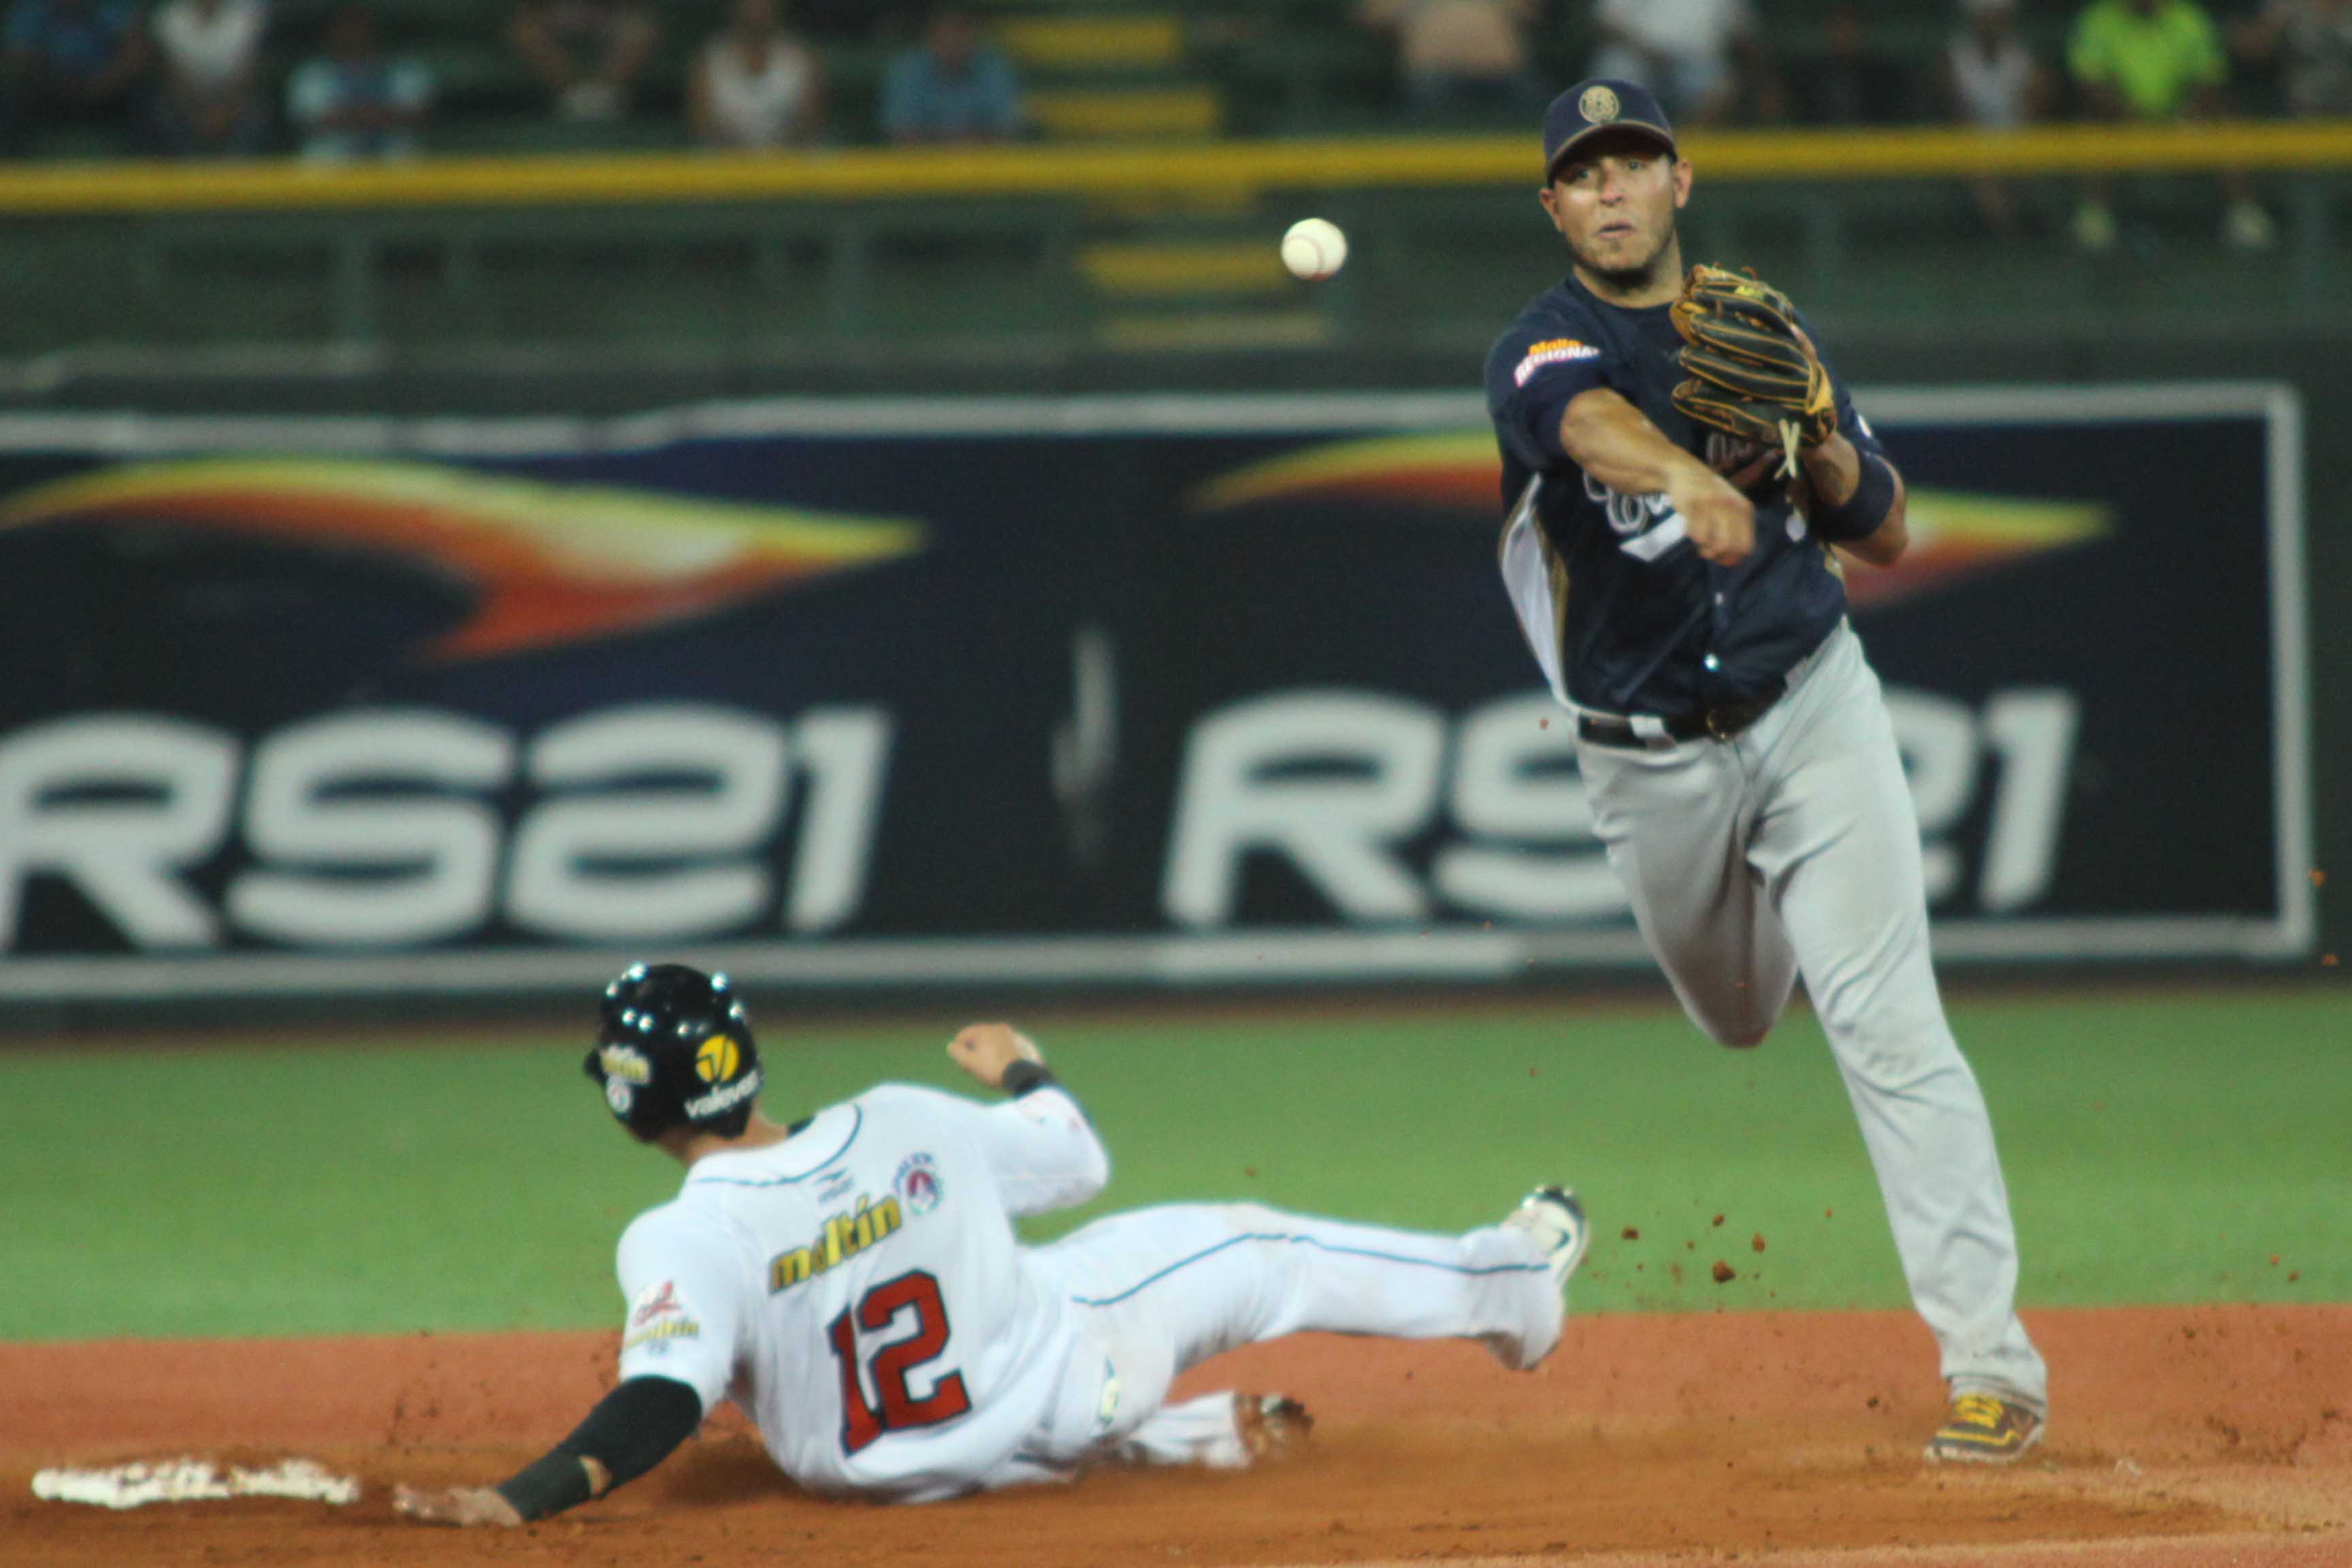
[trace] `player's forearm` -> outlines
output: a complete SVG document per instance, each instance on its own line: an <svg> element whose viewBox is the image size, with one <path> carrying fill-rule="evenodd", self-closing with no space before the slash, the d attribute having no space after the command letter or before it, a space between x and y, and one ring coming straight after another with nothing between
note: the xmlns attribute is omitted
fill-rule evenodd
<svg viewBox="0 0 2352 1568"><path fill-rule="evenodd" d="M1872 566L1890 567L1895 564L1907 550L1909 542L1907 526L1899 503L1896 509L1872 534L1840 545L1848 553Z"/></svg>
<svg viewBox="0 0 2352 1568"><path fill-rule="evenodd" d="M1817 500L1829 507L1842 507L1853 499L1861 480L1861 454L1843 434L1832 433L1826 440L1801 452L1801 466Z"/></svg>
<svg viewBox="0 0 2352 1568"><path fill-rule="evenodd" d="M1672 443L1640 410L1617 393L1603 387L1582 392L1570 402L1561 417L1559 438L1564 452L1584 473L1620 495L1653 495L1669 490L1677 478L1688 478L1692 469L1710 472L1696 457Z"/></svg>
<svg viewBox="0 0 2352 1568"><path fill-rule="evenodd" d="M1864 563L1888 567L1898 561L1908 546L1906 490L1899 474L1885 458L1864 453L1842 434L1836 434L1802 454L1802 467L1813 494L1812 522L1817 532Z"/></svg>
<svg viewBox="0 0 2352 1568"><path fill-rule="evenodd" d="M1048 1213L1087 1202L1102 1192L1109 1178L1108 1152L1074 1098L1049 1079L1013 1103L993 1109L988 1114L998 1119L1002 1136L994 1159L1000 1193L1009 1212L1020 1217Z"/></svg>
<svg viewBox="0 0 2352 1568"><path fill-rule="evenodd" d="M546 1456L494 1489L516 1512L518 1523L543 1518L601 1496L655 1468L698 1428L703 1415L699 1396L691 1387L669 1378L645 1376L627 1379L607 1394L575 1430Z"/></svg>

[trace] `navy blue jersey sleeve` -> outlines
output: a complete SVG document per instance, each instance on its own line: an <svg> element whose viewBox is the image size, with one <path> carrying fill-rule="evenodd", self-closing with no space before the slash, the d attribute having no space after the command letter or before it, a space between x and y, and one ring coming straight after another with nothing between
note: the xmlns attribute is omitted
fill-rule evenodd
<svg viewBox="0 0 2352 1568"><path fill-rule="evenodd" d="M1489 354L1486 375L1488 406L1503 452L1535 471L1548 470L1567 460L1558 437L1566 405L1582 392L1609 384L1608 353L1590 330L1580 331L1572 319L1552 314L1533 314L1517 321L1497 342Z"/></svg>

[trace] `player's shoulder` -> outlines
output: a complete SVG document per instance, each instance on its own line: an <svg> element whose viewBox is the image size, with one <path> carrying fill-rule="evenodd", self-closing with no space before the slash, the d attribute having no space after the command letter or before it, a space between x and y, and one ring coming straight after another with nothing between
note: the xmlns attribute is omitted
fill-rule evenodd
<svg viewBox="0 0 2352 1568"><path fill-rule="evenodd" d="M688 1184L677 1197L642 1212L625 1227L617 1247L623 1258L656 1252L671 1256L682 1251L729 1251L735 1246L739 1232L720 1207L710 1201L710 1193Z"/></svg>
<svg viewBox="0 0 2352 1568"><path fill-rule="evenodd" d="M951 1119L967 1115L978 1108L971 1100L933 1087L908 1083L887 1082L868 1089L848 1102L870 1117L894 1122L929 1119Z"/></svg>
<svg viewBox="0 0 2352 1568"><path fill-rule="evenodd" d="M1565 279L1530 299L1494 341L1489 362L1533 342L1565 333L1580 333L1588 338L1598 338L1600 323L1590 301Z"/></svg>
<svg viewBox="0 0 2352 1568"><path fill-rule="evenodd" d="M1605 331L1588 301L1563 281L1530 300L1496 339L1488 353L1486 367L1490 390L1499 395L1526 384L1536 374L1549 365L1603 359L1610 353Z"/></svg>

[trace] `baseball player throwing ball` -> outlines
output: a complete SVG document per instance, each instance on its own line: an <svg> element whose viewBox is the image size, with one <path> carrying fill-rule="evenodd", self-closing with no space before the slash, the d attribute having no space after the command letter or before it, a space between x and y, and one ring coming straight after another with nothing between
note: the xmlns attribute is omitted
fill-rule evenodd
<svg viewBox="0 0 2352 1568"><path fill-rule="evenodd" d="M1631 82L1591 79L1560 95L1546 112L1543 207L1572 255L1570 275L1528 305L1497 342L1487 364L1488 403L1504 465L1503 573L1522 627L1557 697L1578 714L1579 761L1596 826L1644 936L1693 1020L1724 1046L1759 1044L1802 974L1860 1119L1915 1303L1938 1339L1951 1410L1926 1449L1930 1460L2011 1461L2036 1444L2046 1418L2046 1370L2013 1310L2017 1247L1985 1102L1945 1020L1931 967L1917 824L1878 682L1846 620L1843 581L1829 547L1871 565L1891 565L1907 547L1903 480L1783 296L1754 279L1701 267L1685 276L1675 225L1694 178L1654 97Z"/></svg>
<svg viewBox="0 0 2352 1568"><path fill-rule="evenodd" d="M718 1402L731 1398L753 1420L776 1464L806 1490L912 1502L1068 1477L1103 1461L1242 1468L1302 1436L1310 1422L1293 1401L1223 1393L1167 1405L1173 1377L1225 1349L1299 1331L1479 1340L1507 1367L1534 1368L1560 1338L1564 1287L1587 1247L1588 1224L1570 1193L1541 1187L1496 1225L1450 1237L1375 1229L1245 1205L1174 1205L1107 1216L1044 1248L1017 1245L1011 1220L1084 1203L1107 1184L1108 1158L1075 1099L1054 1079L1034 1043L1002 1023L968 1026L948 1047L957 1065L1009 1102L991 1107L921 1087L883 1086L784 1126L761 1113L761 1068L746 1010L723 976L667 964L632 967L605 992L598 1042L584 1063L622 1126L687 1167L679 1196L632 1223L618 1246L618 1279L628 1303L617 1384L552 1451L493 1489L398 1489L398 1510L429 1523L518 1525L590 1500L649 1470L694 1433Z"/></svg>

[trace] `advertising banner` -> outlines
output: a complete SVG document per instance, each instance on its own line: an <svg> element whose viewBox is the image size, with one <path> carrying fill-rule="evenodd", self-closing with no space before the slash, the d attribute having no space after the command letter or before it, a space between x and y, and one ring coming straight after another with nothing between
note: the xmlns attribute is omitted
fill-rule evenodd
<svg viewBox="0 0 2352 1568"><path fill-rule="evenodd" d="M619 420L0 418L0 998L535 991L597 981L624 955L684 955L772 984L1185 983L1541 975L1643 958L1577 783L1571 720L1546 695L1496 574L1497 464L1477 401L1454 395L719 405ZM1853 620L1886 685L1921 823L1939 954L1956 960L2297 955L2310 945L2298 410L2286 388L2220 385L1881 392L1862 400L1909 479L1915 549L1896 571L1849 573Z"/></svg>

